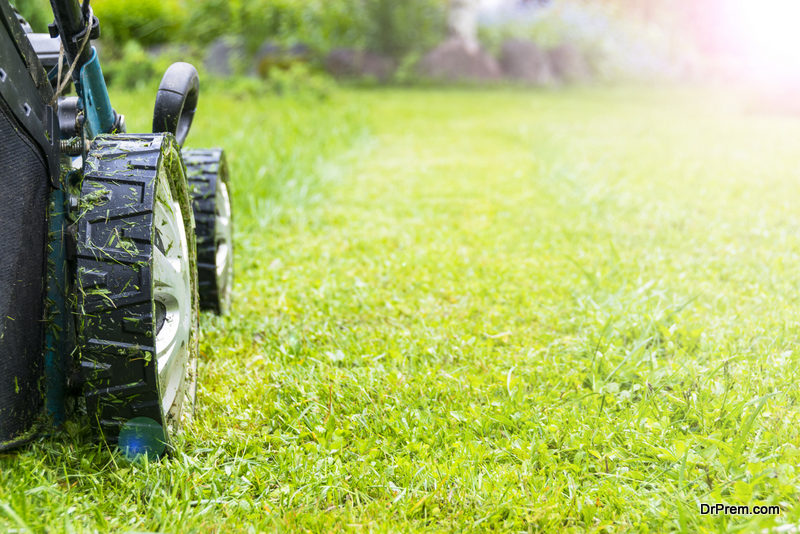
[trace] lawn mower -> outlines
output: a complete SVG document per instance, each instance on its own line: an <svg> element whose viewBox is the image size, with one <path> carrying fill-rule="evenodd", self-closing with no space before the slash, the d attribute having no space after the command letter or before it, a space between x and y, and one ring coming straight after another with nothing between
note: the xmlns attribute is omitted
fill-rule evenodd
<svg viewBox="0 0 800 534"><path fill-rule="evenodd" d="M98 436L130 453L163 454L183 420L193 412L196 392L200 308L223 314L230 305L233 276L232 224L228 169L223 150L182 150L198 104L199 84L197 70L186 62L169 66L158 89L151 133L126 134L124 116L113 109L93 40L99 37L100 25L87 0L51 0L54 18L47 34L35 33L7 0L0 2L0 251L0 450L18 447L84 409Z"/></svg>

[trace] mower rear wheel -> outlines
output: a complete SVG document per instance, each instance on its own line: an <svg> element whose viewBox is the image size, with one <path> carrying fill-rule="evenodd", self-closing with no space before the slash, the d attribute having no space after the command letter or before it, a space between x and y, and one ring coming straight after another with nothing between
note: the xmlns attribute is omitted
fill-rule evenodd
<svg viewBox="0 0 800 534"><path fill-rule="evenodd" d="M77 256L77 315L82 364L86 380L85 396L90 419L108 442L118 442L125 452L160 455L185 416L193 409L196 386L198 338L198 306L194 222L180 150L172 134L102 136L95 140L86 163L80 201Z"/></svg>
<svg viewBox="0 0 800 534"><path fill-rule="evenodd" d="M226 314L231 304L234 272L233 261L233 227L228 168L224 152L220 149L199 150L186 148L183 152L192 199L197 231L198 271L200 302L201 309L210 310L221 315Z"/></svg>

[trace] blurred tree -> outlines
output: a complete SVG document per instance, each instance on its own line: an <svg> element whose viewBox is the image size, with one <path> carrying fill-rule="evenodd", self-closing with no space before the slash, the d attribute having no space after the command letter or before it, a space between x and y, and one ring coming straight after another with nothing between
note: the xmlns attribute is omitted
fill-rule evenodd
<svg viewBox="0 0 800 534"><path fill-rule="evenodd" d="M222 35L238 33L240 20L238 14L241 8L240 2L225 0L196 0L185 5L188 13L184 30L186 40L207 43Z"/></svg>
<svg viewBox="0 0 800 534"><path fill-rule="evenodd" d="M368 23L366 30L366 44L368 49L400 59L411 53L433 47L443 34L445 27L445 2L441 0L405 0L401 2L394 0L360 0L361 7L365 12ZM358 9L358 2L354 7Z"/></svg>

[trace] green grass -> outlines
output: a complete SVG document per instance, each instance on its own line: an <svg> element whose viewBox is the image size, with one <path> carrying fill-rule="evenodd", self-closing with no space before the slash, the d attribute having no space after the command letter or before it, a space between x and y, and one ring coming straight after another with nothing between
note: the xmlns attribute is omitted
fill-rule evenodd
<svg viewBox="0 0 800 534"><path fill-rule="evenodd" d="M800 120L744 114L734 98L698 91L591 90L544 94L505 90L347 91L321 102L310 98L272 98L256 101L206 94L191 143L226 146L233 164L238 248L236 304L229 318L204 317L198 418L179 440L177 454L159 463L131 464L93 443L80 421L18 453L0 456L0 517L5 529L199 531L339 530L668 531L747 531L800 520L798 377L800 326L800 149ZM701 503L780 504L779 517L702 517ZM128 93L117 100L134 113L131 130L146 127L151 100Z"/></svg>

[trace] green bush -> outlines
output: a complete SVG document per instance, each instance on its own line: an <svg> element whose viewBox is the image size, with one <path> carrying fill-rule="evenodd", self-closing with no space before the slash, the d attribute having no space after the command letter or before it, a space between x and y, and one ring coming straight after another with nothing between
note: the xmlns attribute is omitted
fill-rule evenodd
<svg viewBox="0 0 800 534"><path fill-rule="evenodd" d="M444 2L435 0L408 0L401 2L394 0L356 0L356 8L360 4L366 15L368 25L365 29L367 49L401 59L411 53L426 49L436 44L444 34L446 9Z"/></svg>
<svg viewBox="0 0 800 534"><path fill-rule="evenodd" d="M101 21L101 30L106 40L114 42L120 46L131 40L136 40L145 46L153 45L178 40L181 36L181 31L183 27L186 13L183 4L178 0L93 0L91 4L95 13Z"/></svg>
<svg viewBox="0 0 800 534"><path fill-rule="evenodd" d="M364 48L401 59L410 53L431 47L443 36L446 0L278 0L133 0L93 0L93 5L107 37L120 45L134 38L144 46L180 40L206 44L223 35L240 35L243 39L252 53L267 39L286 45L304 43L320 54L341 46Z"/></svg>
<svg viewBox="0 0 800 534"><path fill-rule="evenodd" d="M239 17L241 6L240 1L218 0L196 0L187 4L187 13L182 34L182 38L187 41L203 44L209 43L219 36L236 34L240 32Z"/></svg>
<svg viewBox="0 0 800 534"><path fill-rule="evenodd" d="M298 39L300 34L304 33L304 19L310 16L312 9L304 3L293 0L249 0L242 4L239 15L239 19L241 23L241 31L249 48L254 52L265 38L281 42L285 42Z"/></svg>
<svg viewBox="0 0 800 534"><path fill-rule="evenodd" d="M105 62L104 67L104 75L111 86L122 88L134 89L143 87L158 76L157 67L154 61L146 52L138 42L131 40L124 44L121 50L121 56L115 61Z"/></svg>
<svg viewBox="0 0 800 534"><path fill-rule="evenodd" d="M309 45L322 52L326 52L335 47L345 47L366 48L368 39L366 29L369 24L368 16L365 10L359 8L356 4L362 0L322 0L317 6L315 13L313 24L304 37Z"/></svg>
<svg viewBox="0 0 800 534"><path fill-rule="evenodd" d="M104 51L103 71L106 79L111 86L117 89L138 89L148 87L155 91L164 73L171 64L178 61L188 61L197 67L202 81L207 77L200 62L194 60L196 55L194 51L183 45L166 45L162 47L158 55L149 54L137 41L132 40L119 47Z"/></svg>
<svg viewBox="0 0 800 534"><path fill-rule="evenodd" d="M445 0L405 0L401 3L394 0L252 0L242 4L240 15L241 31L251 49L255 49L266 38L285 44L304 43L322 54L336 47L358 47L385 54L400 59L413 52L433 46L444 34Z"/></svg>

